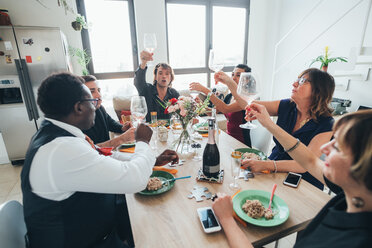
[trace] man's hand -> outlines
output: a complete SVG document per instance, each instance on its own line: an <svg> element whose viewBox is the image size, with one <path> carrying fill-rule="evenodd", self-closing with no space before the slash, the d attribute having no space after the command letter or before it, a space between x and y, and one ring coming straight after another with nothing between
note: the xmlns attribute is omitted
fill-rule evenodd
<svg viewBox="0 0 372 248"><path fill-rule="evenodd" d="M123 132L127 131L129 128L133 127L132 123L129 121L128 121L124 123L122 129Z"/></svg>
<svg viewBox="0 0 372 248"><path fill-rule="evenodd" d="M161 153L157 158L156 161L155 166L162 166L170 162L172 162L172 164L177 163L179 162L179 158L176 152L172 150L167 149Z"/></svg>
<svg viewBox="0 0 372 248"><path fill-rule="evenodd" d="M141 65L140 65L143 70L145 68L148 61L153 61L153 53L150 53L144 50L145 51L143 51L140 53Z"/></svg>
<svg viewBox="0 0 372 248"><path fill-rule="evenodd" d="M141 141L146 143L148 144L151 139L153 131L152 132L151 128L146 125L142 123L140 124L139 124L135 132L135 139L137 142Z"/></svg>
<svg viewBox="0 0 372 248"><path fill-rule="evenodd" d="M120 143L123 144L121 143L133 142L135 139L135 130L137 130L133 127L130 128L125 132L119 136L120 138Z"/></svg>

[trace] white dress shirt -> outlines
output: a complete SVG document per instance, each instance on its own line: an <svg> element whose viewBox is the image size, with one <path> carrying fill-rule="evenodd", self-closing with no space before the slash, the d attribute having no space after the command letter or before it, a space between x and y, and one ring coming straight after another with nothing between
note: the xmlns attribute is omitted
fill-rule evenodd
<svg viewBox="0 0 372 248"><path fill-rule="evenodd" d="M46 120L76 136L76 137L67 136L59 137L48 143L40 147L33 159L29 175L32 191L39 196L47 199L59 201L66 199L77 191L84 192L109 193L134 193L143 190L146 186L156 160L156 158L149 145L143 142L137 142L134 154L128 155L123 153L117 152L110 156L101 155L85 140L85 136L81 130L71 125L47 117Z"/></svg>

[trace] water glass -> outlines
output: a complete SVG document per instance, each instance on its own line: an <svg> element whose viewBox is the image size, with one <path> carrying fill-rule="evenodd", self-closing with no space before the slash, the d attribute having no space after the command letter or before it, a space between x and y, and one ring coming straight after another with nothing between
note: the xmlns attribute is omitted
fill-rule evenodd
<svg viewBox="0 0 372 248"><path fill-rule="evenodd" d="M147 106L146 102L145 97L141 96L133 96L131 99L131 107L130 107L132 119L134 120L134 126L137 127L139 123L143 122L144 118L146 117L147 111Z"/></svg>
<svg viewBox="0 0 372 248"><path fill-rule="evenodd" d="M201 161L202 157L202 147L200 143L196 143L196 142L192 144L191 145L191 146L194 150L194 155L193 160L196 161Z"/></svg>
<svg viewBox="0 0 372 248"><path fill-rule="evenodd" d="M236 190L240 189L240 185L237 182L238 176L239 178L241 163L241 152L237 151L235 151L231 153L231 174L234 179L234 182L229 185L230 188L234 190Z"/></svg>

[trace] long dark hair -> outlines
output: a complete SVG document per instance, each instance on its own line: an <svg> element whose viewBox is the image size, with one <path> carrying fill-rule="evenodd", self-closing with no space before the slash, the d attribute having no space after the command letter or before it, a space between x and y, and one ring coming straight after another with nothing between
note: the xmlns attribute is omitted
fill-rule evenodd
<svg viewBox="0 0 372 248"><path fill-rule="evenodd" d="M161 67L165 69L170 71L171 75L171 79L169 85L168 85L170 88L174 79L174 72L171 66L166 63L159 63L155 66L154 71L154 79L153 84L155 85L157 84L156 77L157 73L159 69L159 67Z"/></svg>

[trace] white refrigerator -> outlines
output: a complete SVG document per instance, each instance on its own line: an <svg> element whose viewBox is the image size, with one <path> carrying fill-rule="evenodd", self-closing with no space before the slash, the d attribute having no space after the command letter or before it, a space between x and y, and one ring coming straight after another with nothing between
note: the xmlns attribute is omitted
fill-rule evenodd
<svg viewBox="0 0 372 248"><path fill-rule="evenodd" d="M13 164L22 163L32 136L38 129L43 118L42 114L36 103L37 94L37 90L43 80L52 73L66 71L70 71L71 66L68 54L68 47L65 37L59 28L15 26L0 26L0 128L8 155Z"/></svg>

